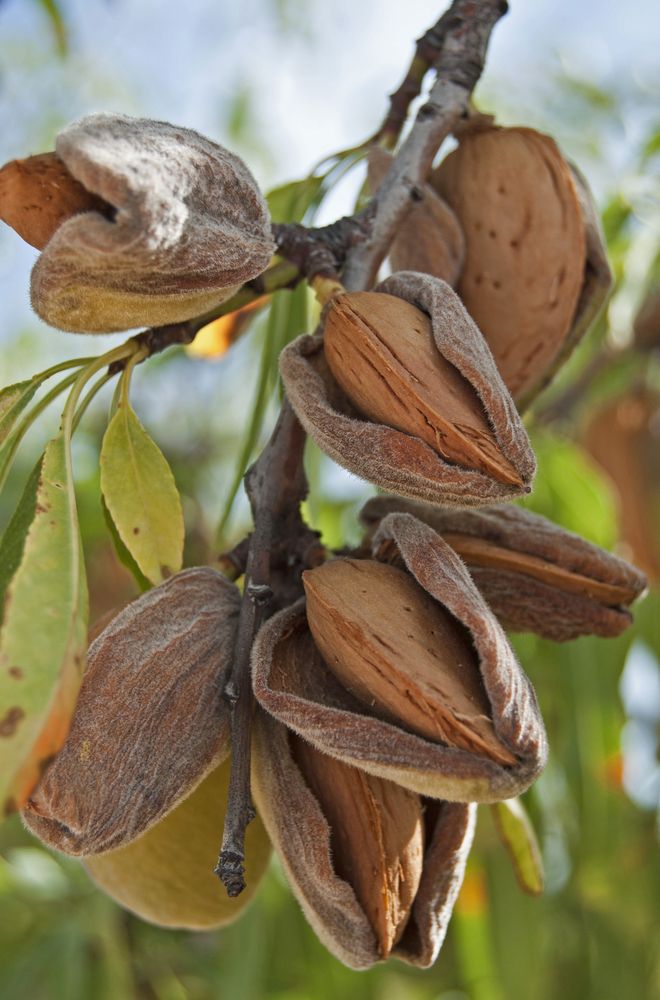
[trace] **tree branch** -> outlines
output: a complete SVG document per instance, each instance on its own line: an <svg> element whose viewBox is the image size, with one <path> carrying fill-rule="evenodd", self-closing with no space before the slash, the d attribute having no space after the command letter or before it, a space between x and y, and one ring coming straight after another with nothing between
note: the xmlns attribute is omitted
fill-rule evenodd
<svg viewBox="0 0 660 1000"><path fill-rule="evenodd" d="M254 520L254 530L249 539L245 577L245 590L240 612L234 665L224 693L232 708L231 725L232 760L226 817L220 856L215 870L231 896L237 896L244 888L244 843L246 827L254 816L250 788L250 751L252 703L250 684L250 653L255 636L273 601L272 575L280 554L285 558L288 575L295 574L296 560L300 573L319 537L302 522L299 509L308 489L302 461L305 441L305 434L286 398L270 440L258 460L247 472L245 482Z"/></svg>
<svg viewBox="0 0 660 1000"><path fill-rule="evenodd" d="M286 399L269 443L245 477L246 487L253 513L254 529L248 544L244 594L239 621L235 664L224 692L232 707L232 765L222 846L216 871L232 897L244 889L244 832L254 815L250 789L250 724L253 704L250 688L250 652L256 632L277 601L288 604L295 598L301 569L322 558L317 536L303 523L299 508L308 491L302 463L305 435ZM437 148L467 109L470 96L482 69L488 40L494 24L507 8L503 0L454 0L452 6L428 34L425 53L437 52L437 77L428 102L420 109L411 133L397 155L381 188L362 213L322 228L310 229L297 225L276 225L272 228L280 252L307 278L335 279L342 266L345 285L353 289L370 287L397 227L409 208L411 196L425 180ZM397 96L395 116L402 109L404 98ZM414 89L404 82L405 97Z"/></svg>
<svg viewBox="0 0 660 1000"><path fill-rule="evenodd" d="M428 100L419 111L410 133L398 152L386 177L372 201L372 218L369 236L348 251L342 281L350 291L373 286L379 268L399 225L411 206L411 200L428 175L435 155L442 141L452 132L459 120L467 111L472 92L482 72L490 35L495 24L508 8L505 0L455 0L450 9L445 13L436 27L441 38L436 62L437 76Z"/></svg>

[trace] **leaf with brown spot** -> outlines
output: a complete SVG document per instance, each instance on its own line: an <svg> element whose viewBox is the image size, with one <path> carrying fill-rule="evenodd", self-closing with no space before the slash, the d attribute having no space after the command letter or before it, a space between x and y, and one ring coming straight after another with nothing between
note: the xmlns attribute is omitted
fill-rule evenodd
<svg viewBox="0 0 660 1000"><path fill-rule="evenodd" d="M5 599L0 644L0 719L5 732L0 742L0 800L14 799L20 809L39 779L44 766L61 747L67 735L83 671L86 638L87 592L79 533L68 438L62 432L51 440L29 481L19 507L0 544L0 555L10 559L3 563Z"/></svg>
<svg viewBox="0 0 660 1000"><path fill-rule="evenodd" d="M182 566L184 526L180 499L171 470L163 454L148 434L129 405L123 403L116 410L105 433L101 451L101 487L105 503L121 541L144 577L154 584L159 584L167 575L177 572Z"/></svg>

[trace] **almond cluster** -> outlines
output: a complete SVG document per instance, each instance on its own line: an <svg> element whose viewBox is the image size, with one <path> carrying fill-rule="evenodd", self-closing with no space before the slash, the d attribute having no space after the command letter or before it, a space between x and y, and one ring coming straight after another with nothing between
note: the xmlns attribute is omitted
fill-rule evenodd
<svg viewBox="0 0 660 1000"><path fill-rule="evenodd" d="M521 415L579 340L602 301L611 280L598 223L585 183L549 137L527 128L500 128L478 117L459 130L457 147L430 176L390 249L391 275L373 290L337 293L325 306L318 331L289 343L280 356L281 379L300 424L324 452L351 472L385 491L363 508L364 542L290 579L286 598L256 634L250 661L254 700L252 790L257 811L246 844L248 894L228 901L214 875L230 766L230 705L223 695L234 663L242 594L210 567L182 571L124 608L95 638L69 737L22 810L24 823L49 846L83 858L91 877L122 905L155 924L197 929L221 926L238 916L266 869L272 843L309 922L333 955L355 969L394 957L424 968L436 961L459 889L474 830L476 804L507 800L526 791L546 765L548 746L537 698L504 630L533 632L555 641L620 634L631 621L629 607L645 588L645 578L630 565L511 502L531 493L537 463ZM54 153L8 164L0 173L0 215L42 251L31 277L34 308L49 323L67 330L97 332L179 321L206 311L264 270L274 248L266 206L248 169L232 154L191 130L114 115L94 115L62 131ZM369 161L369 182L375 191L389 168L390 154L374 148Z"/></svg>

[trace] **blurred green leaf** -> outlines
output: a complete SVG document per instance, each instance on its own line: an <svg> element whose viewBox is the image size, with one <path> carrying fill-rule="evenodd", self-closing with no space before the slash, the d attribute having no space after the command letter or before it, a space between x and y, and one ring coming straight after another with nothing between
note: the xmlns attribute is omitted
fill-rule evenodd
<svg viewBox="0 0 660 1000"><path fill-rule="evenodd" d="M32 399L39 385L35 380L28 380L6 387L0 391L0 445L6 440L9 433L13 428L18 417Z"/></svg>
<svg viewBox="0 0 660 1000"><path fill-rule="evenodd" d="M55 0L35 0L45 13L49 20L59 53L62 57L68 53L68 31L61 11L60 4Z"/></svg>
<svg viewBox="0 0 660 1000"><path fill-rule="evenodd" d="M324 176L310 176L300 180L287 183L271 190L267 195L267 202L271 217L274 222L300 222L308 210L318 198L323 188Z"/></svg>
<svg viewBox="0 0 660 1000"><path fill-rule="evenodd" d="M101 488L106 505L122 542L146 578L154 584L161 583L165 576L178 571L182 564L184 527L181 503L172 472L163 454L141 424L129 404L125 400L117 408L104 435L100 456Z"/></svg>
<svg viewBox="0 0 660 1000"><path fill-rule="evenodd" d="M492 810L496 828L511 860L513 868L521 888L531 895L539 895L543 890L544 875L541 855L535 832L529 817L520 800L516 798L492 804Z"/></svg>

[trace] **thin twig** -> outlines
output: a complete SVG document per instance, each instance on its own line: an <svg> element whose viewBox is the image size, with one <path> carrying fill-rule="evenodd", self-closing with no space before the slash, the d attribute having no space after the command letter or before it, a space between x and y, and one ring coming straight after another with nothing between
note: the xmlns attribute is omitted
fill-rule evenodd
<svg viewBox="0 0 660 1000"><path fill-rule="evenodd" d="M467 111L471 95L483 69L488 42L494 25L508 8L503 0L455 0L440 22L444 21L441 42L436 63L437 76L427 102L420 108L409 135L394 158L389 171L373 199L372 224L368 237L348 250L342 281L350 291L372 287L395 232L411 206L411 202L428 175L435 155L442 141L453 131L459 120Z"/></svg>
<svg viewBox="0 0 660 1000"><path fill-rule="evenodd" d="M226 817L220 856L215 870L231 896L236 896L245 888L244 867L245 831L254 814L250 789L250 752L252 701L250 694L250 654L253 641L272 600L271 576L274 551L297 547L301 535L313 535L300 519L299 508L307 493L307 483L302 464L305 433L286 399L272 435L258 461L248 470L245 481L254 519L254 531L250 537L245 577L245 588L239 620L235 661L224 695L232 706L231 725L232 758Z"/></svg>

